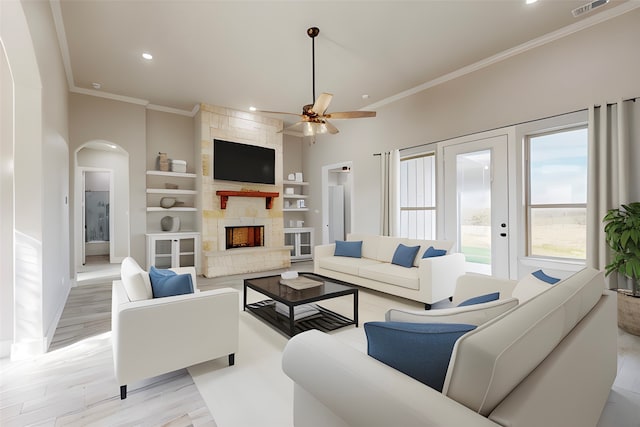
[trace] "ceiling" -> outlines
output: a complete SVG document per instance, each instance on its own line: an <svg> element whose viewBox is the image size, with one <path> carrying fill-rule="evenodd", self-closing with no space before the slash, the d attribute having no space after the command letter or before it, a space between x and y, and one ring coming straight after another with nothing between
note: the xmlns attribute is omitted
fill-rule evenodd
<svg viewBox="0 0 640 427"><path fill-rule="evenodd" d="M543 0L527 6L524 0L372 1L299 1L125 0L50 0L72 91L128 100L189 113L201 102L246 111L253 105L259 109L299 113L303 105L312 103L311 39L305 34L308 27L317 26L321 32L315 40L316 72L316 93L329 92L335 94L328 112L376 108L404 94L411 93L550 39L576 30L639 6L637 0L615 0L575 19L571 10L588 3L584 0ZM140 58L144 51L154 54L151 62ZM101 83L101 89L93 90L92 83ZM277 116L288 120L294 116Z"/></svg>

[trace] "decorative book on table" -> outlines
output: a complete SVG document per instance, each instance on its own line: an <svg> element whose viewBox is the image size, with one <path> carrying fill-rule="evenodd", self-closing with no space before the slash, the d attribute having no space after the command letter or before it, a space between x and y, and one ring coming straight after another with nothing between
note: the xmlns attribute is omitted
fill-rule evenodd
<svg viewBox="0 0 640 427"><path fill-rule="evenodd" d="M294 320L297 321L320 313L320 311L316 308L315 304L306 304L294 307ZM289 307L282 303L276 302L275 308L276 312L286 317L289 317Z"/></svg>

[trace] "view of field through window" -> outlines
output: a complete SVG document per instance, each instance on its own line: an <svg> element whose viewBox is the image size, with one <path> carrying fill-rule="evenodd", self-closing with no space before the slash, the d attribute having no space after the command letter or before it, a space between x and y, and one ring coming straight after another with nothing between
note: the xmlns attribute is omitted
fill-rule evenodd
<svg viewBox="0 0 640 427"><path fill-rule="evenodd" d="M529 185L528 200L528 255L581 260L586 259L586 216L588 129L584 127L535 136L528 138L529 170L528 181Z"/></svg>

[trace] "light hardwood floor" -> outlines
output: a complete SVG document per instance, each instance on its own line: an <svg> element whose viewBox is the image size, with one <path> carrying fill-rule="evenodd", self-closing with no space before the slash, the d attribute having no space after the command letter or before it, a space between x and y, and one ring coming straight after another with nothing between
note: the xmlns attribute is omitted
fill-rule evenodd
<svg viewBox="0 0 640 427"><path fill-rule="evenodd" d="M6 426L191 426L217 426L186 368L181 370L130 385L128 399L119 400L119 387L114 376L111 343L111 281L103 283L75 287L71 291L49 351L44 355L28 360L10 362L6 359L0 359L0 425ZM621 411L619 401L640 400L640 338L620 332L619 343L618 374L610 402L606 411L614 415L602 420L598 427L640 426L633 414L639 406L631 406L631 411ZM233 278L213 279L198 278L198 287L203 290L225 286ZM310 263L297 263L294 268L305 271L312 269Z"/></svg>

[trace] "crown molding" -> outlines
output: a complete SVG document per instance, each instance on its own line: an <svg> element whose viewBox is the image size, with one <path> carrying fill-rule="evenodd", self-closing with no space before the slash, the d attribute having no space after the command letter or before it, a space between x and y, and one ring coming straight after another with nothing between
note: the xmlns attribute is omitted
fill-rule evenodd
<svg viewBox="0 0 640 427"><path fill-rule="evenodd" d="M575 23L472 64L412 88L363 107L361 110L374 110L444 83L474 72L528 51L568 36L582 30L622 15L640 7L640 0L630 0L620 5L598 13ZM144 106L148 109L193 117L199 110L199 103L190 111L152 104L147 100L124 96L91 89L80 88L75 86L64 24L61 11L60 0L50 0L54 23L60 47L61 55L70 92L105 98ZM283 132L295 136L301 136L301 133Z"/></svg>
<svg viewBox="0 0 640 427"><path fill-rule="evenodd" d="M199 109L199 104L197 104L191 111L179 109L171 107L168 107L160 105L151 104L147 104L146 107L147 109L169 113L186 116L190 117L194 117Z"/></svg>

